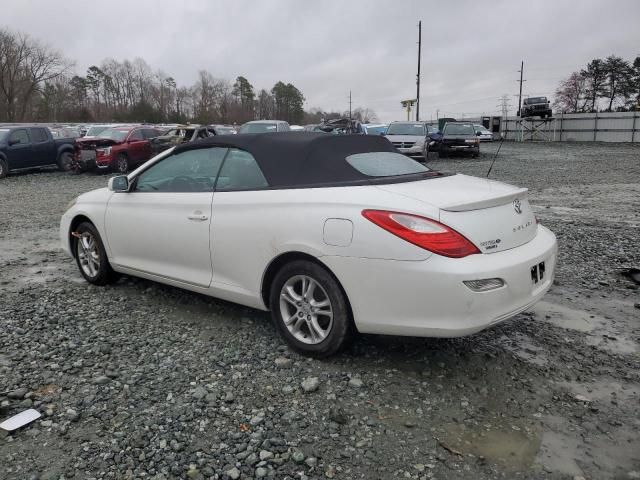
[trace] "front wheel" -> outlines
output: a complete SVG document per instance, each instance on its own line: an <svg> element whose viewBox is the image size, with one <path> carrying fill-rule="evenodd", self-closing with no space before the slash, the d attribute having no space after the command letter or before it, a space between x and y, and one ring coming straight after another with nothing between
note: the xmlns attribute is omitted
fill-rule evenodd
<svg viewBox="0 0 640 480"><path fill-rule="evenodd" d="M128 173L129 167L129 162L127 156L124 154L119 154L117 158L116 165L116 169L119 173L124 174Z"/></svg>
<svg viewBox="0 0 640 480"><path fill-rule="evenodd" d="M8 165L6 161L4 159L0 158L0 178L5 178L8 174Z"/></svg>
<svg viewBox="0 0 640 480"><path fill-rule="evenodd" d="M73 156L70 152L62 152L59 157L57 164L60 171L69 172L72 168L74 163Z"/></svg>
<svg viewBox="0 0 640 480"><path fill-rule="evenodd" d="M97 285L105 285L112 282L117 278L117 274L113 271L109 263L103 243L97 230L94 225L88 222L82 222L73 233L73 245L75 258L80 271L84 278L90 283Z"/></svg>
<svg viewBox="0 0 640 480"><path fill-rule="evenodd" d="M318 264L309 261L299 260L285 265L277 274L272 284L270 294L270 305L273 319L283 337L292 348L304 354L319 358L329 356L336 353L347 344L351 326L351 319L346 297L336 279L326 270Z"/></svg>

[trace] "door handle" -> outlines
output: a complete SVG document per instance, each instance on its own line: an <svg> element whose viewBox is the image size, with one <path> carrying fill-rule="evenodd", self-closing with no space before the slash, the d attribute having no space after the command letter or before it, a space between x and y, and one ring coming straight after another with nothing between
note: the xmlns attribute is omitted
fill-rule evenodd
<svg viewBox="0 0 640 480"><path fill-rule="evenodd" d="M204 221L208 219L208 216L204 214L200 211L196 211L186 217L190 220L199 221Z"/></svg>

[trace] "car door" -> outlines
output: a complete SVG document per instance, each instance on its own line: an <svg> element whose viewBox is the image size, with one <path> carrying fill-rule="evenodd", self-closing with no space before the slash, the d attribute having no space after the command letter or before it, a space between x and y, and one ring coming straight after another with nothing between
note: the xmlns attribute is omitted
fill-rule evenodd
<svg viewBox="0 0 640 480"><path fill-rule="evenodd" d="M209 286L212 276L212 267L210 251L210 229L213 192L216 177L227 148L210 147L190 150L172 154L149 167L132 180L129 192L114 192L108 203L105 216L106 236L113 263L138 271L202 287Z"/></svg>
<svg viewBox="0 0 640 480"><path fill-rule="evenodd" d="M148 141L144 139L141 129L135 129L129 133L127 140L127 149L132 165L137 165L147 160L150 156L150 145Z"/></svg>
<svg viewBox="0 0 640 480"><path fill-rule="evenodd" d="M211 226L212 250L212 260L214 267L213 281L218 284L234 285L250 291L259 283L264 267L264 259L274 254L273 247L265 238L265 233L260 226L265 220L259 217L265 206L265 200L269 194L269 185L254 157L248 152L238 149L230 148L217 180L212 210L213 214Z"/></svg>
<svg viewBox="0 0 640 480"><path fill-rule="evenodd" d="M34 159L32 154L30 137L26 128L12 130L7 140L7 156L9 167L9 169L17 169L31 167L37 165L37 163Z"/></svg>
<svg viewBox="0 0 640 480"><path fill-rule="evenodd" d="M32 147L32 158L34 166L47 165L56 161L55 155L51 150L53 147L53 142L49 142L49 137L43 128L30 128L29 131Z"/></svg>

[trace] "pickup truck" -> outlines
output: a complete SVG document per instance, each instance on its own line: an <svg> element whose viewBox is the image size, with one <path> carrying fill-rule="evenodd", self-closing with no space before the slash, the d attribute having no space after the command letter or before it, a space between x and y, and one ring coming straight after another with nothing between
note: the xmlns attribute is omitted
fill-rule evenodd
<svg viewBox="0 0 640 480"><path fill-rule="evenodd" d="M74 146L75 138L54 138L48 128L42 126L22 125L0 125L0 178L6 177L10 171L53 165L57 165L60 170L67 171L71 168L75 148Z"/></svg>
<svg viewBox="0 0 640 480"><path fill-rule="evenodd" d="M100 170L110 170L125 174L132 168L142 164L153 156L150 140L158 136L160 132L152 127L136 125L137 126L120 126L107 129L96 137L76 139L76 151L73 168L76 171L90 170L96 167Z"/></svg>

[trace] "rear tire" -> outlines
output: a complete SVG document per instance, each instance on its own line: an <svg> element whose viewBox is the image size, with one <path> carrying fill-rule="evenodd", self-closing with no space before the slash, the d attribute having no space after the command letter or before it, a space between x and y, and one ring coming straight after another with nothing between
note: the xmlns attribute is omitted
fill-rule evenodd
<svg viewBox="0 0 640 480"><path fill-rule="evenodd" d="M346 345L349 339L352 323L350 311L345 294L336 279L323 267L313 262L305 260L297 260L283 266L273 280L270 291L270 306L273 320L286 342L295 350L303 354L318 358L327 357L336 353Z"/></svg>
<svg viewBox="0 0 640 480"><path fill-rule="evenodd" d="M60 154L57 162L59 170L67 172L71 170L73 165L73 155L67 151Z"/></svg>
<svg viewBox="0 0 640 480"><path fill-rule="evenodd" d="M8 174L8 166L7 162L3 159L0 158L0 178L5 178Z"/></svg>
<svg viewBox="0 0 640 480"><path fill-rule="evenodd" d="M123 153L122 153L117 156L116 163L116 171L122 174L126 174L128 172L129 168L129 164L128 157Z"/></svg>
<svg viewBox="0 0 640 480"><path fill-rule="evenodd" d="M80 272L86 281L95 285L105 285L113 282L118 279L118 274L113 270L108 260L104 246L100 236L94 225L88 222L83 222L74 230L80 237L73 236L72 247L75 258Z"/></svg>

